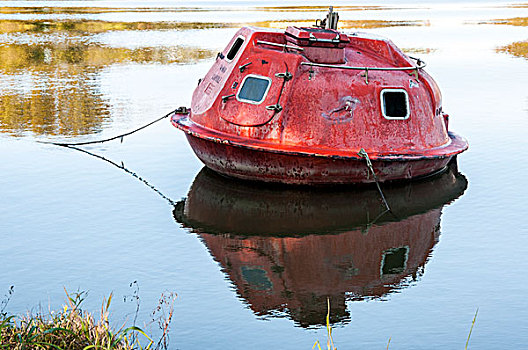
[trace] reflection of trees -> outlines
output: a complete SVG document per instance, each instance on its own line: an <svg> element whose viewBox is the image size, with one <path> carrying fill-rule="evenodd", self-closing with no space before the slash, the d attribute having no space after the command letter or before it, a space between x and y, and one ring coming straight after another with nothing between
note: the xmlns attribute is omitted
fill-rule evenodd
<svg viewBox="0 0 528 350"><path fill-rule="evenodd" d="M139 63L160 63L164 64L179 63L190 63L214 57L214 51L192 47L146 47L134 49L118 48L94 44L90 45L85 45L78 43L70 44L51 44L39 45L17 44L0 46L0 72L11 73L20 69L29 69L35 71L45 70L51 66L79 65L100 68L111 64L132 62Z"/></svg>
<svg viewBox="0 0 528 350"><path fill-rule="evenodd" d="M498 52L504 52L517 57L528 59L528 41L524 41L514 42L508 45L500 47L495 50ZM489 24L500 25L519 26L524 27L528 26L528 17L518 17L514 18L504 19L499 19L484 21L479 22L479 24Z"/></svg>
<svg viewBox="0 0 528 350"><path fill-rule="evenodd" d="M38 21L20 21L8 20L0 21L0 33L13 33L17 32L34 33L54 33L65 32L84 35L101 33L109 31L174 30L188 30L203 29L226 28L237 28L247 25L266 28L278 28L282 29L288 26L312 26L315 20L311 19L289 20L278 20L251 22L228 23L220 22L120 22L94 21L83 21L79 20L71 21L61 21L53 22L37 20ZM338 27L342 29L359 28L375 28L399 26L429 26L429 21L414 20L408 21L384 20L341 20Z"/></svg>
<svg viewBox="0 0 528 350"><path fill-rule="evenodd" d="M430 54L435 52L438 50L435 48L415 47L411 47L409 48L402 48L402 50L404 53L412 55L413 54Z"/></svg>
<svg viewBox="0 0 528 350"><path fill-rule="evenodd" d="M63 135L74 135L94 133L101 130L101 124L109 115L109 106L95 87L91 70L86 70L82 67L69 65L62 69L36 70L35 85L25 92L11 91L0 95L0 127L3 131L16 134L28 130L36 134Z"/></svg>
<svg viewBox="0 0 528 350"><path fill-rule="evenodd" d="M501 25L522 26L528 26L528 17L517 17L515 18L501 19L497 19L485 21L479 21L479 24L488 24Z"/></svg>
<svg viewBox="0 0 528 350"><path fill-rule="evenodd" d="M341 20L339 23L339 29L347 29L362 28L367 29L402 26L430 26L430 22L418 20L406 21L381 20ZM258 27L283 29L289 26L296 26L311 27L315 22L311 19L304 20L284 20L268 21L249 23L250 25Z"/></svg>
<svg viewBox="0 0 528 350"><path fill-rule="evenodd" d="M66 32L70 34L95 34L110 31L150 30L180 30L203 29L234 27L238 27L241 25L234 23L210 22L119 22L115 22L88 20L80 20L58 21L54 22L39 20L29 20L25 21L13 20L2 20L0 23L0 33L13 33L17 32L36 33L49 33Z"/></svg>
<svg viewBox="0 0 528 350"><path fill-rule="evenodd" d="M21 13L34 14L73 14L88 13L92 14L97 13L135 12L174 12L178 13L187 12L212 12L218 10L218 8L212 7L207 8L203 7L149 7L127 8L108 8L86 7L31 7L4 7L0 8L0 13L7 14L17 14ZM271 12L301 12L324 11L328 10L328 6L268 6L264 7L243 8L242 12L253 9L258 11ZM333 8L337 11L353 11L376 10L383 10L389 8L381 6L338 6ZM237 11L235 8L230 11Z"/></svg>
<svg viewBox="0 0 528 350"><path fill-rule="evenodd" d="M0 74L13 77L15 83L7 84L8 79L4 79L0 99L0 131L17 134L30 130L36 134L65 135L74 135L94 133L101 130L102 123L109 115L110 107L97 87L96 75L99 70L109 65L119 63L188 63L213 57L213 52L209 50L189 47L146 47L134 49L110 47L96 44L87 45L70 40L65 42L40 44L12 44L0 46ZM7 23L0 21L0 31L8 32L12 31L41 30L38 28L28 29L27 23ZM24 76L30 76L31 83L22 83ZM63 23L62 31L68 29Z"/></svg>
<svg viewBox="0 0 528 350"><path fill-rule="evenodd" d="M4 91L0 96L0 127L3 132L18 134L28 130L38 134L63 135L74 135L91 133L100 131L103 120L109 117L109 107L98 90L94 75L98 67L85 64L84 59L87 50L81 46L54 46L50 44L45 46L33 45L9 45L0 47L0 72L8 76L13 76L17 83L4 87ZM21 78L28 75L32 78L30 82Z"/></svg>
<svg viewBox="0 0 528 350"><path fill-rule="evenodd" d="M497 52L505 52L510 54L516 57L521 57L527 59L528 59L528 41L521 41L519 42L515 42L497 49Z"/></svg>

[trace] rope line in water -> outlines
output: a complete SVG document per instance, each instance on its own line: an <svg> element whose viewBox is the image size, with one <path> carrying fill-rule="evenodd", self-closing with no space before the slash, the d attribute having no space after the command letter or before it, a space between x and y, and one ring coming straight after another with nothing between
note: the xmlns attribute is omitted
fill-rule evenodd
<svg viewBox="0 0 528 350"><path fill-rule="evenodd" d="M380 186L379 183L378 179L374 171L373 166L367 152L362 148L361 148L358 154L361 157L365 158L367 165L367 167L371 172L375 181L378 190L380 194L382 200L387 210L387 211L392 212L387 202Z"/></svg>
<svg viewBox="0 0 528 350"><path fill-rule="evenodd" d="M70 146L78 146L91 144L102 143L118 139L121 139L121 143L123 138L143 129L147 128L147 127L156 123L170 116L171 114L176 113L187 114L189 110L185 107L180 107L155 120L132 131L119 135L109 138L101 140L72 143L57 142L47 141L36 141L44 144L50 144L67 147Z"/></svg>
<svg viewBox="0 0 528 350"><path fill-rule="evenodd" d="M104 157L80 148L75 147L70 145L58 145L60 146L76 150L85 153L89 155L107 162L112 165L120 169L139 180L165 200L172 206L173 206L177 203L166 196L159 190L153 185L143 178L136 173L128 169L124 166L123 161L120 165Z"/></svg>
<svg viewBox="0 0 528 350"><path fill-rule="evenodd" d="M136 173L126 168L122 162L120 165L102 156L90 152L81 148L75 147L76 146L86 145L91 144L102 143L118 139L122 141L123 137L128 136L160 121L168 117L174 113L179 114L188 114L189 110L185 107L180 107L155 120L132 131L106 139L92 141L72 143L45 141L36 141L45 144L50 144L76 150L105 161L120 169L139 180L165 200L172 206L176 204L173 200L166 196L154 186Z"/></svg>

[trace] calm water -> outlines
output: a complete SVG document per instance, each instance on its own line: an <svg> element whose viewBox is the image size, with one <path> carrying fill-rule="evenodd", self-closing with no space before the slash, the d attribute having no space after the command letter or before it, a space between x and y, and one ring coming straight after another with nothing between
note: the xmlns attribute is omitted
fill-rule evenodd
<svg viewBox="0 0 528 350"><path fill-rule="evenodd" d="M325 343L326 297L331 300L335 343L339 349L385 349L390 336L390 349L463 348L476 308L480 309L470 345L474 349L525 348L528 343L528 311L526 190L528 110L528 65L526 49L528 7L496 2L398 1L340 10L342 27L350 33L359 29L384 35L408 52L423 59L443 90L444 108L450 115L450 128L470 139L470 150L459 157L457 169L429 181L385 188L397 216L380 216L379 198L373 189L307 190L259 187L228 181L203 170L181 133L164 121L120 141L82 147L86 150L125 167L156 187L158 193L107 161L73 150L35 142L54 140L82 141L101 139L134 129L181 105L189 106L192 90L238 27L245 24L280 28L292 23L307 23L326 14L323 8L271 8L279 3L231 2L220 8L214 0L176 6L168 2L28 2L5 1L0 9L0 302L11 285L16 289L5 310L15 313L59 308L65 298L64 289L88 291L85 308L97 312L103 297L114 292L113 315L114 323L132 322L137 303L129 298L139 291L140 305L137 324L156 334L156 325L147 325L163 291L178 293L171 331L171 349L230 348L310 349L317 338ZM521 18L510 25L492 23L513 18Z"/></svg>

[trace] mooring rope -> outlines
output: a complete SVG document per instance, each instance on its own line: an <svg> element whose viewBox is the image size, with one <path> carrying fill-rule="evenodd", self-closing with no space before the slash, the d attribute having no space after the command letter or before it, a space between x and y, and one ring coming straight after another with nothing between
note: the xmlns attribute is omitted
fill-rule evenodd
<svg viewBox="0 0 528 350"><path fill-rule="evenodd" d="M121 143L125 136L128 136L136 132L146 128L168 117L174 113L185 114L189 113L187 107L180 107L155 120L132 131L106 139L100 140L82 142L70 143L59 142L45 141L36 141L44 144L51 144L59 146L66 146L64 147L73 146L78 146L91 144L102 143L118 139L121 139Z"/></svg>
<svg viewBox="0 0 528 350"><path fill-rule="evenodd" d="M370 159L367 152L362 148L361 148L358 154L359 156L364 158L366 159L367 167L370 171L372 174L381 197L384 204L388 211L392 212L387 202L379 184L378 178L377 177L374 171L371 160Z"/></svg>
<svg viewBox="0 0 528 350"><path fill-rule="evenodd" d="M76 150L87 154L105 161L133 176L155 192L162 198L167 201L170 205L174 206L176 202L166 196L154 186L136 173L126 168L122 161L120 165L102 156L90 152L81 148L75 147L76 146L86 145L91 144L102 143L118 139L122 141L123 137L127 136L146 128L168 117L174 113L177 114L187 114L191 111L185 107L180 107L155 120L132 131L116 136L107 139L83 142L71 143L44 141L36 141L45 144L50 144Z"/></svg>
<svg viewBox="0 0 528 350"><path fill-rule="evenodd" d="M162 198L168 202L171 206L175 206L176 202L166 196L154 186L147 181L136 173L128 169L124 166L123 161L120 165L104 157L90 152L81 148L78 148L74 146L68 145L59 145L59 146L68 148L76 150L105 161L118 168L124 171L130 175L134 177L143 183L148 187L155 192Z"/></svg>

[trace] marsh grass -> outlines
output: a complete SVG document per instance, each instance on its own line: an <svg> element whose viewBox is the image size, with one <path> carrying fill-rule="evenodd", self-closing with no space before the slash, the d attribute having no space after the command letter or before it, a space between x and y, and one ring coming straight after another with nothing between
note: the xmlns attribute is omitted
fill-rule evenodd
<svg viewBox="0 0 528 350"><path fill-rule="evenodd" d="M337 348L335 347L332 335L332 329L330 323L330 302L327 298L327 313L326 318L327 340L327 344L326 350L337 350ZM468 350L468 347L472 332L475 324L479 309L477 307L468 336L465 346L465 350ZM313 350L317 347L318 350L323 350L318 339L311 348ZM386 348L388 350L392 339L390 336Z"/></svg>
<svg viewBox="0 0 528 350"><path fill-rule="evenodd" d="M159 318L159 324L163 331L163 335L157 344L140 328L134 325L130 327L121 326L118 330L110 326L109 315L109 310L112 299L112 294L103 300L98 320L91 314L82 310L81 305L86 296L85 292L74 293L70 295L66 292L67 299L63 309L58 312L50 311L47 315L39 314L33 315L28 313L26 316L18 317L4 313L0 314L0 349L19 350L41 349L74 350L88 350L92 349L117 350L166 349L168 345L168 330L173 311L173 304L176 296L173 292L162 297L164 304L157 307L158 312L169 307L169 312L163 311L169 317Z"/></svg>
<svg viewBox="0 0 528 350"><path fill-rule="evenodd" d="M469 349L468 348L469 343L470 339L473 329L473 328L475 324L479 309L477 307L477 309L474 316L470 330L468 336L465 347L465 350Z"/></svg>
<svg viewBox="0 0 528 350"><path fill-rule="evenodd" d="M0 319L4 319L7 315L7 314L5 311L5 309L10 300L11 299L14 292L14 286L11 286L8 291L8 292L4 297L4 298L0 303Z"/></svg>
<svg viewBox="0 0 528 350"><path fill-rule="evenodd" d="M330 323L330 301L327 297L327 312L326 319L327 339L327 350L337 350L337 349L334 344L332 334L332 329ZM312 348L312 350L316 348L317 346L318 350L322 350L319 340L317 340L314 344Z"/></svg>

